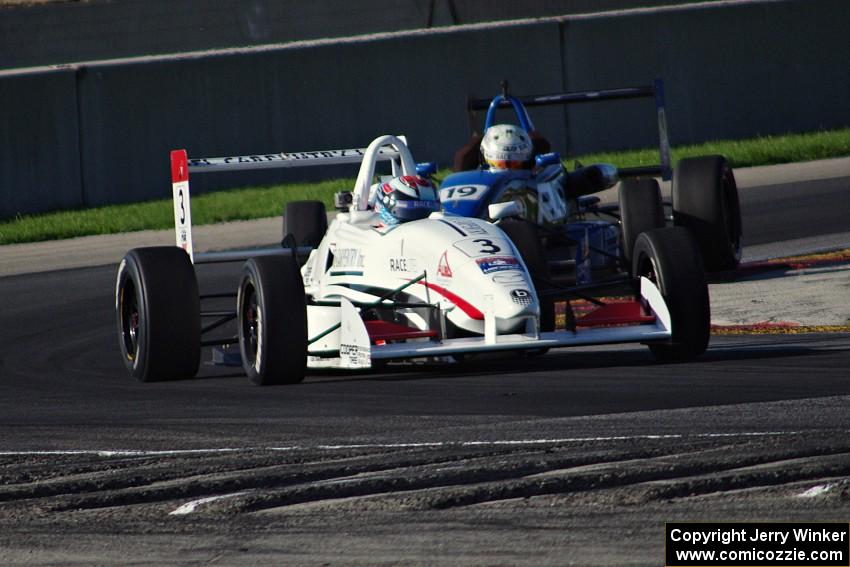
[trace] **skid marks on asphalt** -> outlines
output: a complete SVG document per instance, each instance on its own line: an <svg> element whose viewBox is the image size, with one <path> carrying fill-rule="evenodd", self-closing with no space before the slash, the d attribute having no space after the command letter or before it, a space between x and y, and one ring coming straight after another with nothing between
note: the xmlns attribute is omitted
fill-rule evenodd
<svg viewBox="0 0 850 567"><path fill-rule="evenodd" d="M475 445L457 443L314 447L293 447L286 450L252 449L127 457L79 453L71 455L5 455L0 458L0 520L73 516L94 522L127 520L142 517L167 517L175 521L198 517L210 520L222 516L296 516L318 511L397 510L444 510L526 499L562 497L621 505L732 493L756 489L782 489L795 496L812 487L822 485L836 486L850 476L850 441L845 430L818 432L752 432L692 435L674 434L503 443L485 442ZM817 495L850 507L846 489L833 489Z"/></svg>

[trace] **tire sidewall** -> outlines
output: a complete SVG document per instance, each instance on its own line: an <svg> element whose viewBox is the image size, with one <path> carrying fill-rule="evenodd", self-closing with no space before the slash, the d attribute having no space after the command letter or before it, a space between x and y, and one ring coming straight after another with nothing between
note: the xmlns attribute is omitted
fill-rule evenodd
<svg viewBox="0 0 850 567"><path fill-rule="evenodd" d="M707 347L710 335L710 307L708 291L698 246L690 232L682 228L670 227L644 232L637 239L632 267L634 275L643 275L644 262L650 262L655 272L655 283L664 299L670 314L673 334L669 342L650 345L657 358L667 360L688 360L703 353Z"/></svg>
<svg viewBox="0 0 850 567"><path fill-rule="evenodd" d="M201 340L200 311L197 281L192 263L185 251L179 248L166 246L133 249L129 251L120 264L116 279L116 317L118 328L119 347L126 367L131 375L142 382L158 381L192 377L197 373L200 361ZM131 360L128 354L123 334L123 302L129 283L134 287L139 315L136 356Z"/></svg>
<svg viewBox="0 0 850 567"><path fill-rule="evenodd" d="M292 258L269 257L250 258L245 264L237 295L237 318L240 351L246 375L257 385L294 384L303 381L306 369L307 347L307 330L306 307L303 283L300 272ZM244 317L246 302L250 295L250 289L255 293L259 320L257 352L252 364L248 362Z"/></svg>
<svg viewBox="0 0 850 567"><path fill-rule="evenodd" d="M621 217L622 255L626 261L626 265L630 266L635 244L639 235L644 231L664 227L665 222L659 184L655 179L640 178L621 181L618 191Z"/></svg>
<svg viewBox="0 0 850 567"><path fill-rule="evenodd" d="M259 277L256 265L252 261L245 264L244 271L237 294L238 324L240 353L243 361L243 369L252 382L259 385L263 382L262 377L266 369L267 363L265 359L267 352L267 338L265 334L267 330L265 309L267 304L264 297L262 286L258 283ZM245 302L251 296L246 292L250 289L256 297L258 313L260 319L257 340L257 352L252 363L248 362L249 358L246 349L246 340L243 321L246 306Z"/></svg>
<svg viewBox="0 0 850 567"><path fill-rule="evenodd" d="M729 241L732 259L727 267L731 269L737 266L741 259L742 255L742 222L740 210L740 203L737 188L737 184L731 167L724 160L724 166L722 170L721 203L725 222L730 225L734 233L734 241Z"/></svg>
<svg viewBox="0 0 850 567"><path fill-rule="evenodd" d="M734 269L740 261L742 227L737 189L734 174L728 162L723 156L716 155L682 159L674 171L672 191L673 195L674 225L689 228L696 238L705 263L706 270L711 272Z"/></svg>
<svg viewBox="0 0 850 567"><path fill-rule="evenodd" d="M140 381L148 381L149 378L147 374L149 321L147 294L143 286L143 279L140 272L137 255L131 250L120 263L117 277L115 302L116 310L119 345L125 367L132 376ZM123 301L129 283L133 286L139 314L139 322L136 341L137 345L136 351L131 358L126 346L124 332Z"/></svg>

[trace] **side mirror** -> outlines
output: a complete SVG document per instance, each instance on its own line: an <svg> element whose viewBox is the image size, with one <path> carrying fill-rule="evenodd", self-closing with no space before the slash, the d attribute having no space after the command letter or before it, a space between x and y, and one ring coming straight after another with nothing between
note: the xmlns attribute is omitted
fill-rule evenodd
<svg viewBox="0 0 850 567"><path fill-rule="evenodd" d="M522 212L519 205L516 201L509 201L507 202L495 203L488 206L488 214L492 221L496 221L502 219L512 217L521 216Z"/></svg>
<svg viewBox="0 0 850 567"><path fill-rule="evenodd" d="M555 164L559 164L561 162L560 157L557 153L553 152L549 153L543 154L535 156L535 162L536 168L541 169L547 166Z"/></svg>
<svg viewBox="0 0 850 567"><path fill-rule="evenodd" d="M427 179L429 178L437 172L437 164L434 162L424 162L416 164L416 171L417 175Z"/></svg>
<svg viewBox="0 0 850 567"><path fill-rule="evenodd" d="M619 176L617 168L610 164L601 163L579 168L569 173L565 189L566 194L570 198L576 198L580 196L599 192L612 187L617 184L619 180Z"/></svg>

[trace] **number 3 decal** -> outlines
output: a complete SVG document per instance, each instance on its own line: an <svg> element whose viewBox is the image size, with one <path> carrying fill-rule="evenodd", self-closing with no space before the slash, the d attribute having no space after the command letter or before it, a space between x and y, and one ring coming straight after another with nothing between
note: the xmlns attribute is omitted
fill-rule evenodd
<svg viewBox="0 0 850 567"><path fill-rule="evenodd" d="M186 219L185 216L184 194L182 189L178 191L179 203L180 216L179 221L181 225L184 224Z"/></svg>
<svg viewBox="0 0 850 567"><path fill-rule="evenodd" d="M485 254L495 254L501 251L501 248L488 239L475 239L473 242L481 244L481 248L478 253Z"/></svg>
<svg viewBox="0 0 850 567"><path fill-rule="evenodd" d="M460 250L469 257L474 258L499 254L505 254L504 250L510 250L510 246L509 242L502 238L486 235L491 237L487 238L467 238L454 243L455 248Z"/></svg>

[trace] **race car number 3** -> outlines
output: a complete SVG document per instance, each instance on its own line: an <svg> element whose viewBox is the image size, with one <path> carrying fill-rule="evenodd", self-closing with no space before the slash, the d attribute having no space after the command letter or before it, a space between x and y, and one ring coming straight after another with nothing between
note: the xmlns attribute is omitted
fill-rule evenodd
<svg viewBox="0 0 850 567"><path fill-rule="evenodd" d="M511 253L511 249L508 243L504 239L487 236L487 238L479 237L463 239L454 243L454 246L470 257L475 258L483 256L498 254Z"/></svg>

